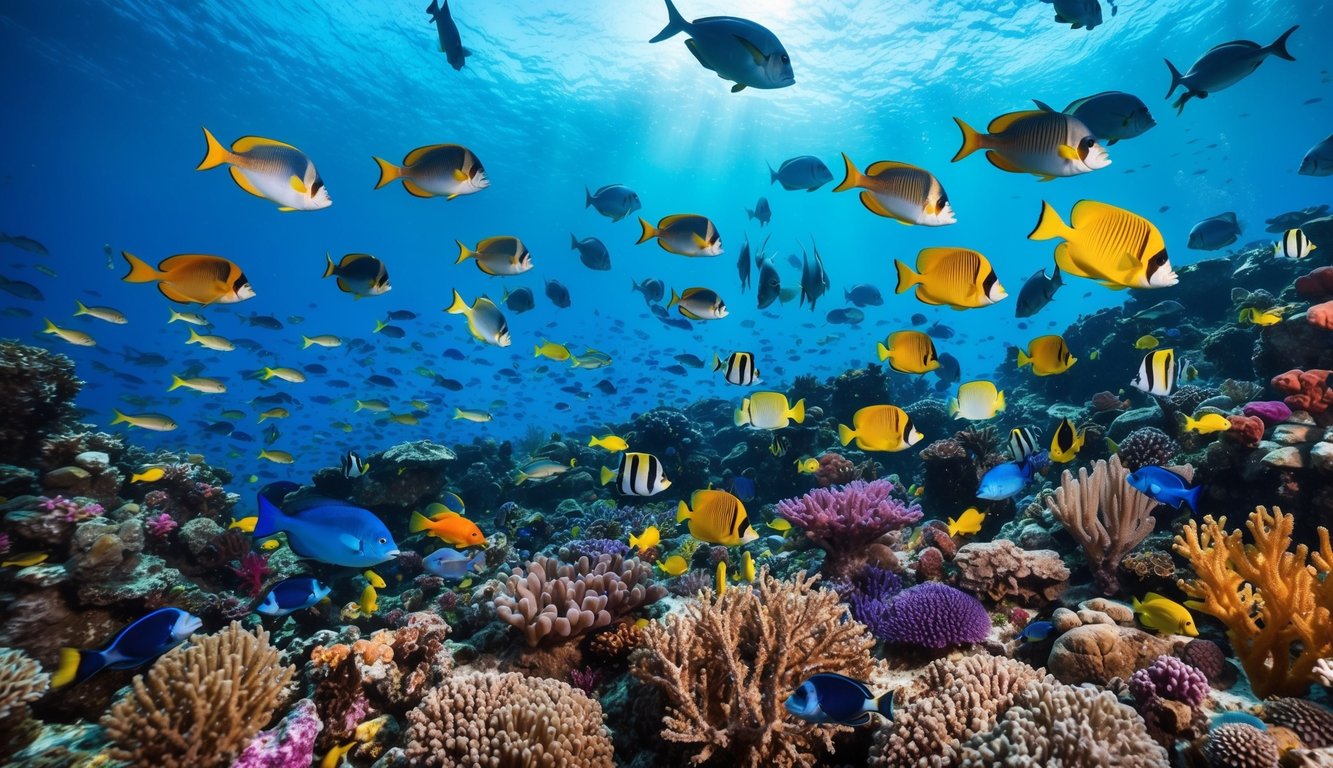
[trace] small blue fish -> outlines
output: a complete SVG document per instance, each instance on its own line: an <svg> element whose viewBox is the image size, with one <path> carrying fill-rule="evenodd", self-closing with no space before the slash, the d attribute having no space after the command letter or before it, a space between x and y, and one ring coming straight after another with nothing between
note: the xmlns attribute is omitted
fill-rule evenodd
<svg viewBox="0 0 1333 768"><path fill-rule="evenodd" d="M297 576L280 581L269 590L260 604L255 608L256 612L266 616L283 617L298 611L313 607L329 595L331 590L311 576Z"/></svg>
<svg viewBox="0 0 1333 768"><path fill-rule="evenodd" d="M785 700L784 705L789 712L799 718L814 723L839 723L852 726L863 725L871 722L871 713L877 713L887 720L893 720L893 691L876 697L866 684L851 678L835 673L818 673L809 678L792 694Z"/></svg>
<svg viewBox="0 0 1333 768"><path fill-rule="evenodd" d="M152 661L182 642L202 627L202 621L196 616L177 608L163 608L152 612L134 622L123 630L102 650L82 650L71 648L61 648L58 668L51 680L52 687L56 688L84 681L104 668L125 669L136 667Z"/></svg>
<svg viewBox="0 0 1333 768"><path fill-rule="evenodd" d="M1034 621L1026 625L1019 636L1024 641L1030 643L1038 643L1044 641L1054 632L1055 628L1054 624L1049 621Z"/></svg>
<svg viewBox="0 0 1333 768"><path fill-rule="evenodd" d="M743 501L749 501L755 498L756 492L756 485L754 480L748 477L742 476L735 476L730 483L730 492L739 498Z"/></svg>
<svg viewBox="0 0 1333 768"><path fill-rule="evenodd" d="M337 566L367 568L396 558L400 551L387 527L372 512L345 502L319 497L300 499L280 510L273 499L280 500L300 487L294 483L283 481L267 485L260 491L258 499L258 514L253 536L258 540L285 532L288 545L298 556Z"/></svg>
<svg viewBox="0 0 1333 768"><path fill-rule="evenodd" d="M1127 481L1130 486L1160 503L1179 509L1182 503L1186 503L1192 512L1196 512L1201 486L1191 488L1183 477L1161 467L1148 465L1128 475Z"/></svg>
<svg viewBox="0 0 1333 768"><path fill-rule="evenodd" d="M485 565L485 551L479 551L471 557L453 548L445 547L435 551L423 560L423 567L429 572L447 581L460 581L474 570L479 572L483 570Z"/></svg>
<svg viewBox="0 0 1333 768"><path fill-rule="evenodd" d="M1004 500L1019 494L1033 477L1033 468L1029 462L1007 462L998 465L987 471L981 480L977 494L978 498L990 500Z"/></svg>

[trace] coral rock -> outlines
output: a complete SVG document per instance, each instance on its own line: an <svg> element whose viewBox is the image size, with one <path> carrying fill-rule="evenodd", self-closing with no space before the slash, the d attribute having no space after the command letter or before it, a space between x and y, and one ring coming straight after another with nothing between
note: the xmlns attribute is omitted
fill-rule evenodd
<svg viewBox="0 0 1333 768"><path fill-rule="evenodd" d="M1063 563L1058 553L1052 550L1026 550L1018 548L1012 541L1002 540L970 543L959 549L953 563L959 570L956 584L962 589L997 603L1009 597L1026 606L1041 607L1056 600L1067 586L1070 573Z"/></svg>
<svg viewBox="0 0 1333 768"><path fill-rule="evenodd" d="M1330 383L1330 371L1318 369L1304 371L1293 369L1272 378L1270 385L1276 390L1284 394L1284 401L1289 408L1307 411L1314 419L1316 423L1325 426L1333 425L1333 415L1328 411L1333 404L1333 387Z"/></svg>
<svg viewBox="0 0 1333 768"><path fill-rule="evenodd" d="M231 768L294 768L311 765L314 761L314 750L316 738L323 726L319 718L314 704L307 698L297 703L281 722L272 729L259 733L241 753L233 764Z"/></svg>
<svg viewBox="0 0 1333 768"><path fill-rule="evenodd" d="M1229 430L1224 433L1225 438L1240 445L1245 448L1255 448L1263 438L1265 430L1265 420L1257 416L1239 415L1232 414L1227 417L1231 425Z"/></svg>
<svg viewBox="0 0 1333 768"><path fill-rule="evenodd" d="M1104 624L1095 624L1077 627L1059 636L1054 643L1046 666L1056 678L1067 684L1080 684L1090 682L1105 685L1113 678L1128 679L1135 672L1153 663L1158 657L1169 654L1172 649L1171 641L1148 634L1135 628Z"/></svg>

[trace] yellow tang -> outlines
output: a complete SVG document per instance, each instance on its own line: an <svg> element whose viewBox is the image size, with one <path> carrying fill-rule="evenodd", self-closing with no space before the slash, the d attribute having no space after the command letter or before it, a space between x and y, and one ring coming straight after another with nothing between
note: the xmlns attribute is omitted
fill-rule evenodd
<svg viewBox="0 0 1333 768"><path fill-rule="evenodd" d="M917 299L930 305L946 305L956 309L977 308L995 303L1008 296L985 256L975 251L951 247L925 248L918 253L915 272L900 260L895 260L898 278L896 293L900 294L915 286Z"/></svg>
<svg viewBox="0 0 1333 768"><path fill-rule="evenodd" d="M700 490L694 492L688 505L683 500L678 503L677 523L688 522L691 535L700 540L708 543L732 546L756 540L759 536L751 526L744 506L740 499L725 491L717 490Z"/></svg>
<svg viewBox="0 0 1333 768"><path fill-rule="evenodd" d="M1005 410L1004 392L998 391L994 383L983 379L962 384L959 388L957 397L949 401L949 413L951 417L958 417L970 420L983 420L992 418L999 412Z"/></svg>
<svg viewBox="0 0 1333 768"><path fill-rule="evenodd" d="M257 516L251 516L233 520L228 527L230 529L237 529L248 533L252 533L258 520ZM250 482L256 482L258 478L252 474Z"/></svg>
<svg viewBox="0 0 1333 768"><path fill-rule="evenodd" d="M787 519L779 517L765 524L768 528L784 533L792 529L792 524Z"/></svg>
<svg viewBox="0 0 1333 768"><path fill-rule="evenodd" d="M571 355L570 351L565 345L553 342L542 340L542 344L534 346L534 357L545 357L554 361L561 362L568 360Z"/></svg>
<svg viewBox="0 0 1333 768"><path fill-rule="evenodd" d="M756 571L754 560L750 552L747 551L742 554L741 577L745 582L754 582Z"/></svg>
<svg viewBox="0 0 1333 768"><path fill-rule="evenodd" d="M1133 609L1143 625L1165 634L1179 634L1194 637L1199 634L1193 617L1183 605L1150 591L1141 602L1136 597L1132 601Z"/></svg>
<svg viewBox="0 0 1333 768"><path fill-rule="evenodd" d="M130 480L131 483L150 482L155 482L163 478L166 471L161 467L149 467L142 472L133 474Z"/></svg>
<svg viewBox="0 0 1333 768"><path fill-rule="evenodd" d="M386 582L377 573L372 570L367 570L362 573L372 587L381 588L386 588Z"/></svg>
<svg viewBox="0 0 1333 768"><path fill-rule="evenodd" d="M1227 431L1231 429L1231 422L1227 417L1217 413L1208 413L1201 416L1197 419L1179 412L1178 418L1184 430L1196 432L1200 434L1208 434Z"/></svg>
<svg viewBox="0 0 1333 768"><path fill-rule="evenodd" d="M636 548L641 555L656 546L660 541L660 534L659 529L655 526L648 526L643 532L637 535L631 534L629 538L629 542L630 546Z"/></svg>
<svg viewBox="0 0 1333 768"><path fill-rule="evenodd" d="M861 408L853 416L854 429L842 424L838 424L839 440L845 446L855 439L858 448L865 451L895 452L904 450L920 441L923 436L914 426L909 415L899 407L891 405L874 405Z"/></svg>
<svg viewBox="0 0 1333 768"><path fill-rule="evenodd" d="M1050 448L1050 457L1053 462L1066 463L1074 460L1085 443L1086 431L1078 431L1073 421L1066 417L1057 427L1052 437Z"/></svg>
<svg viewBox="0 0 1333 768"><path fill-rule="evenodd" d="M0 567L28 567L40 564L48 559L50 553L36 552L29 552L12 555L7 559L0 563Z"/></svg>
<svg viewBox="0 0 1333 768"><path fill-rule="evenodd" d="M885 342L876 344L878 359L882 362L887 360L891 369L900 373L915 374L922 374L938 369L940 364L933 342L927 334L918 331L904 330L889 335Z"/></svg>
<svg viewBox="0 0 1333 768"><path fill-rule="evenodd" d="M1162 235L1150 221L1129 211L1096 201L1082 200L1075 205L1071 217L1072 226L1067 226L1049 203L1044 202L1038 223L1028 238L1032 240L1064 239L1055 252L1056 265L1065 273L1097 280L1112 288L1161 288L1175 285L1179 280L1171 266Z"/></svg>
<svg viewBox="0 0 1333 768"><path fill-rule="evenodd" d="M260 548L265 551L270 551L274 550L280 546L280 542L276 539L270 539L260 543Z"/></svg>
<svg viewBox="0 0 1333 768"><path fill-rule="evenodd" d="M1018 350L1017 367L1021 368L1031 364L1034 375L1040 377L1065 373L1078 359L1072 356L1064 339L1058 335L1044 335L1029 341L1028 350Z"/></svg>
<svg viewBox="0 0 1333 768"><path fill-rule="evenodd" d="M378 595L374 586L367 584L362 593L358 602L358 606L362 614L366 616L374 615L378 607Z"/></svg>
<svg viewBox="0 0 1333 768"><path fill-rule="evenodd" d="M590 438L589 447L600 447L611 452L619 452L627 450L628 446L627 442L622 438L611 434L600 437L594 436Z"/></svg>
<svg viewBox="0 0 1333 768"><path fill-rule="evenodd" d="M742 406L734 412L734 425L739 426L747 425L760 429L776 429L787 427L791 420L801 425L805 418L805 404L803 398L794 405L789 405L786 395L778 392L758 392L742 400Z"/></svg>
<svg viewBox="0 0 1333 768"><path fill-rule="evenodd" d="M974 507L969 507L956 519L948 517L948 532L951 537L961 535L970 535L979 532L987 514L979 511Z"/></svg>
<svg viewBox="0 0 1333 768"><path fill-rule="evenodd" d="M658 568L670 576L679 576L688 570L688 564L684 557L680 555L672 555L657 564Z"/></svg>

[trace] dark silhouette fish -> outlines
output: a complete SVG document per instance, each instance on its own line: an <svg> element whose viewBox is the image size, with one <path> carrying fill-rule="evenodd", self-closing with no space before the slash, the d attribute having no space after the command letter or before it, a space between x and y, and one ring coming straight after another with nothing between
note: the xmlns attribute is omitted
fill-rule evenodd
<svg viewBox="0 0 1333 768"><path fill-rule="evenodd" d="M766 308L779 298L781 291L780 277L776 269L768 259L761 256L759 263L759 270L757 294L757 305L760 310Z"/></svg>
<svg viewBox="0 0 1333 768"><path fill-rule="evenodd" d="M1044 268L1035 273L1025 282L1020 291L1016 303L1016 317L1020 318L1029 317L1035 314L1047 305L1053 298L1057 290L1064 285L1059 268L1055 267L1051 278L1046 277Z"/></svg>
<svg viewBox="0 0 1333 768"><path fill-rule="evenodd" d="M801 287L801 305L808 301L813 312L817 300L829 290L829 280L820 254L812 238L813 262L809 258L803 249Z"/></svg>
<svg viewBox="0 0 1333 768"><path fill-rule="evenodd" d="M767 226L771 219L771 212L770 205L766 197L761 196L757 201L754 209L746 209L748 218L752 220L758 220L761 226Z"/></svg>
<svg viewBox="0 0 1333 768"><path fill-rule="evenodd" d="M426 10L437 27L441 53L445 53L448 62L456 71L462 69L465 64L465 59L473 53L462 46L458 29L451 15L447 0L441 4L437 0L433 0Z"/></svg>
<svg viewBox="0 0 1333 768"><path fill-rule="evenodd" d="M603 242L595 237L589 237L580 241L571 233L571 249L578 251L582 262L587 268L598 271L607 271L611 269L611 260L609 251Z"/></svg>
<svg viewBox="0 0 1333 768"><path fill-rule="evenodd" d="M554 280L547 280L545 284L545 291L547 296L556 307L561 308L568 308L571 304L570 294L567 288L559 282Z"/></svg>
<svg viewBox="0 0 1333 768"><path fill-rule="evenodd" d="M640 283L632 281L632 290L641 293L644 297L645 301L650 304L661 301L665 294L665 287L662 281L653 278L649 278Z"/></svg>

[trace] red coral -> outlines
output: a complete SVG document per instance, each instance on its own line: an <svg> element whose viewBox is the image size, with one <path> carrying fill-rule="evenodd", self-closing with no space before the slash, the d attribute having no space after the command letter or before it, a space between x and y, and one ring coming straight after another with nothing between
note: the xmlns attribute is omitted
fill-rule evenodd
<svg viewBox="0 0 1333 768"><path fill-rule="evenodd" d="M1316 327L1326 330L1333 330L1333 300L1314 305L1306 311L1307 322Z"/></svg>
<svg viewBox="0 0 1333 768"><path fill-rule="evenodd" d="M1307 299L1314 300L1321 300L1333 297L1333 267L1322 266L1301 277L1297 278L1294 285L1298 294Z"/></svg>
<svg viewBox="0 0 1333 768"><path fill-rule="evenodd" d="M1231 424L1230 429L1223 434L1225 438L1246 448L1255 448L1263 437L1265 429L1265 422L1259 416L1237 415L1231 415L1227 417Z"/></svg>
<svg viewBox="0 0 1333 768"><path fill-rule="evenodd" d="M240 560L238 566L234 566L232 570L241 582L242 586L252 598L257 598L262 593L265 580L274 572L268 565L268 556L263 554L248 552Z"/></svg>
<svg viewBox="0 0 1333 768"><path fill-rule="evenodd" d="M921 528L923 545L937 548L946 560L952 560L957 551L958 544L948 533L947 525L940 521L930 521Z"/></svg>
<svg viewBox="0 0 1333 768"><path fill-rule="evenodd" d="M848 483L856 479L857 474L855 465L839 454L830 452L819 457L819 467L816 472L816 479L819 486L824 487L831 485L840 485Z"/></svg>
<svg viewBox="0 0 1333 768"><path fill-rule="evenodd" d="M1321 369L1313 369L1306 371L1294 369L1274 377L1270 383L1273 388L1285 395L1284 401L1288 407L1307 411L1319 426L1333 426L1333 413L1329 410L1333 403L1333 386L1330 382L1331 371Z"/></svg>
<svg viewBox="0 0 1333 768"><path fill-rule="evenodd" d="M934 547L928 547L920 551L918 558L914 565L916 571L921 580L939 581L943 573L944 559L940 550Z"/></svg>

